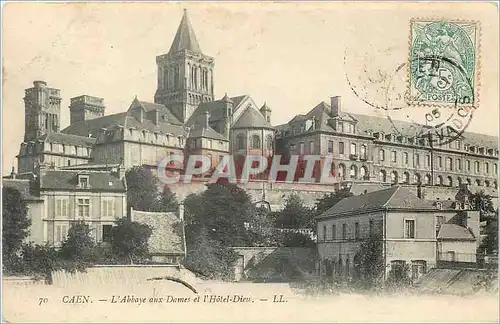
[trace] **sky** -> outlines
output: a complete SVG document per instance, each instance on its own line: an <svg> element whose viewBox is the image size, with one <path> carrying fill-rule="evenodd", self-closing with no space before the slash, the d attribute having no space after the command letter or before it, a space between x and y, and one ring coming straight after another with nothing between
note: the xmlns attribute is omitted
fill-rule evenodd
<svg viewBox="0 0 500 324"><path fill-rule="evenodd" d="M106 115L126 111L135 96L144 101L153 101L157 81L155 57L168 52L183 13L186 8L203 53L215 58L215 97L250 95L259 107L265 102L272 108L272 125L284 124L296 115L305 113L322 101L329 103L331 96L342 96L342 109L349 112L379 116L383 113L366 104L355 95L348 83L348 78L372 102L378 103L381 99L376 95L376 84L368 82L371 75L389 75L408 58L410 19L421 17L479 21L481 28L479 44L480 101L468 130L498 136L499 103L498 62L498 10L495 5L486 3L319 3L191 3L10 3L3 6L2 27L3 70L2 105L2 173L6 175L17 162L15 158L24 135L24 89L31 87L34 80L45 80L49 87L61 89L61 128L69 125L69 99L84 94L105 98ZM408 114L420 114L418 107L410 109Z"/></svg>

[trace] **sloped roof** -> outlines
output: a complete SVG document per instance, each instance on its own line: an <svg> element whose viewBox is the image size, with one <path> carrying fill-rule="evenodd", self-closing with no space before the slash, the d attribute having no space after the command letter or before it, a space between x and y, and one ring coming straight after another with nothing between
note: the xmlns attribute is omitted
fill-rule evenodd
<svg viewBox="0 0 500 324"><path fill-rule="evenodd" d="M415 127L425 128L425 126L405 121L395 120L390 120L386 118L376 116L357 114L345 112L340 112L340 117L344 119L348 119L352 118L357 120L356 132L361 135L368 135L369 131L374 132L382 132L388 134L398 134L412 136L415 132ZM290 129L292 121L297 121L301 118L309 119L314 116L317 120L316 130L334 131L327 123L328 118L332 118L331 111L331 106L327 103L323 101L310 110L306 115L297 115L287 124L280 127L283 130ZM469 144L480 145L485 147L498 148L498 137L470 132L464 132L462 135L462 140L464 144Z"/></svg>
<svg viewBox="0 0 500 324"><path fill-rule="evenodd" d="M88 137L90 133L93 137L97 137L102 133L102 129L114 129L118 127L129 128L135 128L139 130L148 130L154 132L170 133L176 136L185 135L186 131L181 123L172 113L168 108L163 105L142 101L135 99L130 107L136 104L142 107L147 112L158 110L160 114L159 124L155 124L152 120L145 118L142 123L133 116L130 108L127 112L104 116L99 118L74 123L61 131L63 135L67 134L71 134ZM94 144L96 139L87 139L92 140Z"/></svg>
<svg viewBox="0 0 500 324"><path fill-rule="evenodd" d="M94 138L100 133L102 128L112 128L117 125L125 125L126 112L121 113L113 114L85 121L80 121L72 124L60 131L63 133L84 136L88 136L91 134Z"/></svg>
<svg viewBox="0 0 500 324"><path fill-rule="evenodd" d="M205 126L195 125L195 127L191 130L189 134L189 138L199 138L201 137L213 139L224 141L228 141L229 140L217 132L209 126Z"/></svg>
<svg viewBox="0 0 500 324"><path fill-rule="evenodd" d="M475 241L474 235L466 228L455 224L442 224L439 231L437 238L437 239L446 240L466 240Z"/></svg>
<svg viewBox="0 0 500 324"><path fill-rule="evenodd" d="M180 51L187 50L198 53L202 53L189 19L187 14L187 10L185 9L174 39L170 49L168 53L175 53Z"/></svg>
<svg viewBox="0 0 500 324"><path fill-rule="evenodd" d="M82 172L84 171L56 170L47 170L40 180L40 188L43 190L87 190L92 191L96 190L103 191L114 191L125 192L126 190L124 182L108 172L88 171ZM77 175L83 173L89 176L89 189L83 189L78 186L78 180Z"/></svg>
<svg viewBox="0 0 500 324"><path fill-rule="evenodd" d="M50 132L39 137L38 139L45 142L52 143L58 143L60 144L90 147L95 143L95 138L89 138L88 136L84 136L69 134L54 132Z"/></svg>
<svg viewBox="0 0 500 324"><path fill-rule="evenodd" d="M362 195L345 198L321 215L317 216L317 218L323 218L334 217L338 215L342 215L356 213L364 213L376 210L386 209L387 210L426 210L433 211L438 210L432 204L415 196L409 189L399 186L394 186L387 189L375 191Z"/></svg>
<svg viewBox="0 0 500 324"><path fill-rule="evenodd" d="M170 255L185 255L185 235L183 222L178 218L174 212L148 212L132 210L131 217L132 221L133 221L148 225L152 228L152 234L148 242L149 244L149 251L151 254Z"/></svg>
<svg viewBox="0 0 500 324"><path fill-rule="evenodd" d="M239 118L232 126L232 128L260 128L275 129L266 120L262 114L257 110L252 107L248 107L242 114Z"/></svg>
<svg viewBox="0 0 500 324"><path fill-rule="evenodd" d="M193 125L197 121L198 117L204 115L208 111L210 115L210 121L217 121L223 119L223 112L227 104L221 99L218 100L210 101L200 103L196 109L190 117L187 122L188 125ZM233 102L233 112L239 109L241 102L249 96L243 95L241 96L232 97L228 98Z"/></svg>
<svg viewBox="0 0 500 324"><path fill-rule="evenodd" d="M38 197L34 196L30 193L30 181L26 179L2 179L2 185L5 187L9 187L17 189L21 194L23 199L27 201L41 201L42 199Z"/></svg>

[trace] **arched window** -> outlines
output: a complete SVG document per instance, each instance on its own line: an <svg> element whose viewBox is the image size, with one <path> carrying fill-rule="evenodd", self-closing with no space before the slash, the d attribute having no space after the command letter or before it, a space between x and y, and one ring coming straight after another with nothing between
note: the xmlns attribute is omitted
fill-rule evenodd
<svg viewBox="0 0 500 324"><path fill-rule="evenodd" d="M345 178L345 166L343 164L339 164L338 169L338 175L341 180L344 180Z"/></svg>
<svg viewBox="0 0 500 324"><path fill-rule="evenodd" d="M404 183L409 184L410 182L410 174L407 172L405 172L404 175Z"/></svg>
<svg viewBox="0 0 500 324"><path fill-rule="evenodd" d="M437 179L437 184L439 185L443 185L443 177L442 176L438 176Z"/></svg>
<svg viewBox="0 0 500 324"><path fill-rule="evenodd" d="M421 182L421 176L418 174L414 174L414 183L418 184L419 183Z"/></svg>
<svg viewBox="0 0 500 324"><path fill-rule="evenodd" d="M380 161L384 161L385 159L385 151L382 149L380 149L379 154L379 159Z"/></svg>
<svg viewBox="0 0 500 324"><path fill-rule="evenodd" d="M426 175L425 178L425 184L429 185L431 182L431 177L430 175Z"/></svg>
<svg viewBox="0 0 500 324"><path fill-rule="evenodd" d="M481 186L481 182L480 179L477 179L475 182L477 186Z"/></svg>
<svg viewBox="0 0 500 324"><path fill-rule="evenodd" d="M472 180L469 178L466 179L468 185L472 185Z"/></svg>
<svg viewBox="0 0 500 324"><path fill-rule="evenodd" d="M398 173L395 171L394 170L391 174L391 182L394 183L398 183Z"/></svg>
<svg viewBox="0 0 500 324"><path fill-rule="evenodd" d="M453 187L453 181L451 176L448 176L447 179L447 185L451 187L452 185Z"/></svg>
<svg viewBox="0 0 500 324"><path fill-rule="evenodd" d="M270 135L268 135L267 138L267 149L271 151L273 150L273 137Z"/></svg>
<svg viewBox="0 0 500 324"><path fill-rule="evenodd" d="M484 184L486 187L490 187L490 183L487 179L486 181L485 179Z"/></svg>
<svg viewBox="0 0 500 324"><path fill-rule="evenodd" d="M357 177L357 167L354 165L352 165L350 169L350 178L352 179L356 179Z"/></svg>
<svg viewBox="0 0 500 324"><path fill-rule="evenodd" d="M253 135L252 138L252 148L255 149L260 149L261 147L261 140L259 135Z"/></svg>
<svg viewBox="0 0 500 324"><path fill-rule="evenodd" d="M404 164L408 164L409 162L408 154L407 152L403 152L403 162Z"/></svg>
<svg viewBox="0 0 500 324"><path fill-rule="evenodd" d="M240 134L237 135L236 139L237 145L236 145L238 150L244 149L245 147L244 141L245 143L244 135L240 133Z"/></svg>
<svg viewBox="0 0 500 324"><path fill-rule="evenodd" d="M462 181L461 177L458 177L457 179L457 183L460 187L461 183L462 185Z"/></svg>
<svg viewBox="0 0 500 324"><path fill-rule="evenodd" d="M361 179L366 180L367 180L368 176L368 170L366 166L362 166L360 169L360 175Z"/></svg>
<svg viewBox="0 0 500 324"><path fill-rule="evenodd" d="M387 180L386 172L385 170L381 170L379 173L379 178L381 182L386 182Z"/></svg>

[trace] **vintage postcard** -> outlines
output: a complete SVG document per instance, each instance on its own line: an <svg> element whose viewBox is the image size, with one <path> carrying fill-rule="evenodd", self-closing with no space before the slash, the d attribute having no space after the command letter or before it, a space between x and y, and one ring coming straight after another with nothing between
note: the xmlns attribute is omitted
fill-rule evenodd
<svg viewBox="0 0 500 324"><path fill-rule="evenodd" d="M133 322L499 322L498 258L499 26L498 3L490 2L83 2L63 3L2 1L2 320L9 323L62 322L114 323Z"/></svg>

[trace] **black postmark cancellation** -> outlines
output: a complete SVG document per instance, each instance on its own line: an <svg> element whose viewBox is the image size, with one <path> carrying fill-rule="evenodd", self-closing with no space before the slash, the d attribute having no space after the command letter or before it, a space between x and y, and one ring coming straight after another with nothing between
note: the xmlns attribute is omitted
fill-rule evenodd
<svg viewBox="0 0 500 324"><path fill-rule="evenodd" d="M391 47L380 51L368 52L361 54L366 64L354 66L348 62L361 56L346 49L344 60L345 75L348 85L356 97L378 114L383 113L392 125L392 130L396 136L401 135L409 138L413 138L416 144L442 146L461 138L473 117L475 106L467 103L474 102L474 91L472 91L472 80L468 79L466 83L471 91L465 91L461 88L460 92L452 93L454 103L450 106L439 106L427 104L425 94L412 95L408 88L407 70L411 64L401 61L400 54ZM431 55L418 60L424 59L436 68L445 64L455 64L451 61L441 56ZM379 63L377 59L383 53L384 61ZM392 60L392 64L386 62Z"/></svg>

